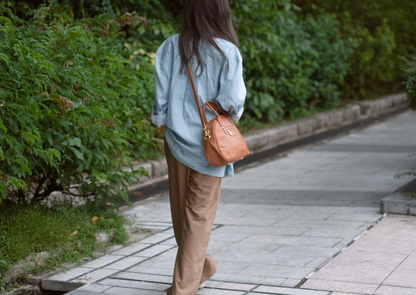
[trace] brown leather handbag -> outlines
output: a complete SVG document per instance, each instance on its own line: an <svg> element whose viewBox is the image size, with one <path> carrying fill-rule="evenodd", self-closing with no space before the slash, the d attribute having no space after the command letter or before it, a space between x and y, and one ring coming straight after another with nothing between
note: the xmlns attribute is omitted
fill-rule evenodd
<svg viewBox="0 0 416 295"><path fill-rule="evenodd" d="M226 112L221 109L217 104L211 101L208 101L203 104L203 113L201 110L193 79L189 65L187 67L188 75L191 83L193 92L198 109L203 129L203 143L205 155L208 163L211 166L221 167L235 162L242 159L249 154L249 151L246 143L243 137ZM215 118L208 122L206 118L206 106L214 113Z"/></svg>

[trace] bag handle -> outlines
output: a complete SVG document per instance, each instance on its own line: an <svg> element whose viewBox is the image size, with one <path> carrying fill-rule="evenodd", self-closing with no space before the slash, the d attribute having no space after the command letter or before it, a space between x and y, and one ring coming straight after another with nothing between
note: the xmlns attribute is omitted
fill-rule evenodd
<svg viewBox="0 0 416 295"><path fill-rule="evenodd" d="M205 112L205 103L204 106L204 116L202 113L198 98L195 87L191 71L189 64L188 63L187 68L188 76L191 84L195 100L199 113L200 118L203 128L204 134L204 138L205 140L209 138L210 139L212 138L209 132L210 131L206 129L206 124L207 122ZM216 112L214 112L216 116L218 116Z"/></svg>
<svg viewBox="0 0 416 295"><path fill-rule="evenodd" d="M201 109L198 98L196 90L193 79L191 71L189 64L188 63L187 68L188 76L191 84L195 100L196 104L198 108L200 118L202 125L204 128L205 130L206 124L206 118L205 121L204 121Z"/></svg>
<svg viewBox="0 0 416 295"><path fill-rule="evenodd" d="M206 101L203 105L203 113L204 121L207 122L206 115L206 108L207 106L216 117L220 125L222 126L222 124L220 118L218 114L219 113L225 117L226 118L227 118L230 123L233 124L232 120L231 119L228 114L224 111L214 102L210 101Z"/></svg>

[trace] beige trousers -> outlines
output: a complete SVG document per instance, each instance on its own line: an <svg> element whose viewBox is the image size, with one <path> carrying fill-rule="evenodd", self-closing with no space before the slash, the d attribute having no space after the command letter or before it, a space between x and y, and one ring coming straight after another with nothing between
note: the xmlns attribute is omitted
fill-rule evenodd
<svg viewBox="0 0 416 295"><path fill-rule="evenodd" d="M222 178L202 174L193 170L179 162L171 153L168 145L165 140L165 153L168 165L169 181L169 191L173 226L178 249L175 265L172 285L167 291L167 295L196 295L199 284L206 281L215 274L217 267L215 262L211 255L206 253L212 228L216 214L219 201L220 191Z"/></svg>

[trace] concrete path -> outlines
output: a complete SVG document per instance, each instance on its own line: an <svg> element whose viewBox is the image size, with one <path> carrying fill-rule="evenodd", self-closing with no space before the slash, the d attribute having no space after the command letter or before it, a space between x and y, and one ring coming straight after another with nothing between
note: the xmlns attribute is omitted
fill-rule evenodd
<svg viewBox="0 0 416 295"><path fill-rule="evenodd" d="M416 220L409 217L405 228L399 218L389 216L376 225L383 216L379 214L381 198L394 191L412 179L408 177L394 178L396 173L416 170L416 157L409 157L416 149L416 114L408 112L388 121L309 149L297 151L287 156L241 172L235 176L224 178L220 205L208 251L217 260L218 272L198 294L233 295L265 294L317 295L334 294L338 291L360 294L395 294L382 291L389 286L408 288L412 292L416 292L415 284L403 283L402 275L415 276L415 237L409 242L406 237L410 231L415 229ZM69 294L89 294L93 292L109 294L140 295L163 294L171 282L174 262L177 248L173 237L167 196L123 212L127 216L136 216L137 223L140 227L161 229L160 233L134 244L115 251L86 264L82 267L52 277L51 282L80 282L88 284ZM373 226L369 233L354 243L354 239ZM360 264L367 255L369 261L364 269ZM406 265L413 265L410 269L397 266L406 260ZM354 288L338 287L350 283ZM384 253L383 246L391 252ZM398 247L391 246L396 242Z"/></svg>
<svg viewBox="0 0 416 295"><path fill-rule="evenodd" d="M345 295L354 294L401 295L416 295L416 216L389 215L378 224L331 261L310 278L301 288L328 290L335 290L341 292Z"/></svg>

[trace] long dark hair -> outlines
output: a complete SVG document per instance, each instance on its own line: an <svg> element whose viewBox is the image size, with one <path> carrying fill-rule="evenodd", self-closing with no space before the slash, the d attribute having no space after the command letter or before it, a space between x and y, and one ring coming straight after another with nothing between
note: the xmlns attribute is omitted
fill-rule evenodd
<svg viewBox="0 0 416 295"><path fill-rule="evenodd" d="M182 59L181 66L181 74L194 54L196 55L198 64L197 68L201 67L201 75L204 69L203 60L199 51L199 46L200 41L204 41L220 51L223 57L228 58L215 41L214 38L220 38L229 41L238 47L238 40L231 18L231 12L228 0L187 0L185 15L179 38L179 51Z"/></svg>

